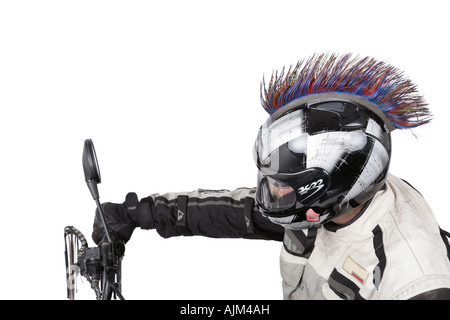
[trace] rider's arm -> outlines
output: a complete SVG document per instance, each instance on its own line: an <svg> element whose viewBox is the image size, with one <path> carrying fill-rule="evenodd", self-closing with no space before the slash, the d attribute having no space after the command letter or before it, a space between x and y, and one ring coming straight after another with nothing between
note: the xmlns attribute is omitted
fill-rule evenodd
<svg viewBox="0 0 450 320"><path fill-rule="evenodd" d="M186 236L195 235L218 238L241 238L274 240L283 241L284 230L281 226L274 224L264 217L254 206L255 188L241 188L233 191L223 190L218 191L206 190L199 190L192 192L186 192L159 194L154 194L140 200L135 193L129 193L122 204L108 203L102 203L104 218L108 227L110 234L126 243L130 238L135 228L148 229L156 229L159 234L165 238L184 235ZM92 236L96 244L100 242L104 235L103 224L97 209Z"/></svg>
<svg viewBox="0 0 450 320"><path fill-rule="evenodd" d="M152 221L149 221L149 226L156 229L159 234L163 237L198 235L217 238L237 238L266 239L282 241L284 232L283 228L270 222L254 207L255 188L241 188L233 191L223 190L199 190L192 192L158 194L152 195L142 201L149 201Z"/></svg>

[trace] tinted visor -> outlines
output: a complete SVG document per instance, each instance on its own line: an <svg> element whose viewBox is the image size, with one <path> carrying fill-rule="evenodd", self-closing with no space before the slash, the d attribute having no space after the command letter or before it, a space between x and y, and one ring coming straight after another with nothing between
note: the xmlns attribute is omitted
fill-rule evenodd
<svg viewBox="0 0 450 320"><path fill-rule="evenodd" d="M295 205L296 201L296 194L293 188L285 184L270 177L259 174L258 177L258 185L256 195L256 202L266 210L271 211L280 211L289 209Z"/></svg>
<svg viewBox="0 0 450 320"><path fill-rule="evenodd" d="M367 125L367 116L364 110L360 110L357 106L346 102L330 101L307 106L301 106L297 109L288 112L275 119L270 118L260 129L255 145L255 158L259 169L264 168L270 168L273 174L279 172L296 172L304 168L303 165L307 152L306 147L307 137L317 135L326 132L341 132L362 131ZM300 150L299 146L303 146Z"/></svg>

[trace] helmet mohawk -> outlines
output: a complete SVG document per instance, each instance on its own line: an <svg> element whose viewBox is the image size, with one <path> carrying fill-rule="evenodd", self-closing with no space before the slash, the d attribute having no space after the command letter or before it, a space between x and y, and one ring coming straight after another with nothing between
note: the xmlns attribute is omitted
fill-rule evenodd
<svg viewBox="0 0 450 320"><path fill-rule="evenodd" d="M401 129L416 127L430 122L432 116L422 96L418 94L416 86L408 79L403 76L403 72L388 64L369 57L361 58L357 56L352 58L352 54L348 53L341 56L334 54L326 54L314 55L305 62L301 60L294 66L290 66L286 73L284 68L279 72L273 73L267 86L263 77L261 84L261 103L265 110L270 114L292 101L308 95L333 92L340 92L359 96L376 105L392 123L393 127Z"/></svg>

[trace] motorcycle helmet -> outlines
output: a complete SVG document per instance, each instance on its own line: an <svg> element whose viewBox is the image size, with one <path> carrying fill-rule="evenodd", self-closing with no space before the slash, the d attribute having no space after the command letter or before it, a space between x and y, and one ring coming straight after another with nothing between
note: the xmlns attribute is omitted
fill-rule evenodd
<svg viewBox="0 0 450 320"><path fill-rule="evenodd" d="M421 97L414 94L416 88L394 68L369 58L353 58L348 54L341 57L324 55L314 56L305 64L300 62L284 76L284 71L273 76L267 89L263 81L261 93L263 107L272 115L261 127L255 143L254 154L258 170L258 176L255 203L258 209L273 222L291 229L311 228L325 223L356 208L372 198L383 186L388 173L391 153L391 131L397 128L412 128L430 121L430 115Z"/></svg>

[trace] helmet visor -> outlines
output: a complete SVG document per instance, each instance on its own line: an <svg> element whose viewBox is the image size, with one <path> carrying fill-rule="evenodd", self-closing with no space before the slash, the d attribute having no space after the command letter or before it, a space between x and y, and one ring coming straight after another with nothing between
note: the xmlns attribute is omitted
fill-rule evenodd
<svg viewBox="0 0 450 320"><path fill-rule="evenodd" d="M296 201L296 195L294 189L288 185L282 182L276 180L270 177L259 174L258 177L258 186L256 194L256 199L257 203L265 209L269 211L280 211L288 209L295 205Z"/></svg>

